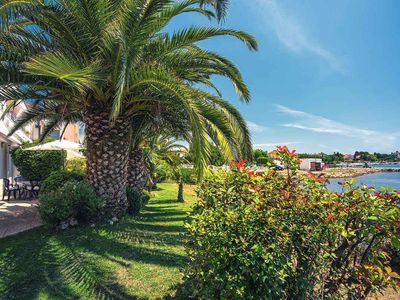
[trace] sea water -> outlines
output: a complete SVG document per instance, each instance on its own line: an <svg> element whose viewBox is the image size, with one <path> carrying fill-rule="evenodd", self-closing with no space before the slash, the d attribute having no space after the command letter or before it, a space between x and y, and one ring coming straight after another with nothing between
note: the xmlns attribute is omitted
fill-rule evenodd
<svg viewBox="0 0 400 300"><path fill-rule="evenodd" d="M397 190L400 190L400 172L385 172L383 173L374 173L361 176L355 178L356 180L356 184L361 185L363 184L370 187L374 187L378 188L382 186L386 187L389 186ZM337 183L345 179L340 179L334 178L336 179L329 179L328 189L337 192L341 192L343 187Z"/></svg>

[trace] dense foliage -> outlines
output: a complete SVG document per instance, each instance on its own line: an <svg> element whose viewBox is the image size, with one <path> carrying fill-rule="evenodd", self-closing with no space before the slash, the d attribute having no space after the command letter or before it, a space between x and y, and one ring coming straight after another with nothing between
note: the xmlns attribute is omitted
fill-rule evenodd
<svg viewBox="0 0 400 300"><path fill-rule="evenodd" d="M344 156L343 154L338 152L334 152L333 154L317 153L299 153L298 156L300 159L305 158L319 158L323 160L323 162L330 164L344 162Z"/></svg>
<svg viewBox="0 0 400 300"><path fill-rule="evenodd" d="M66 182L71 180L80 181L84 180L84 173L75 172L64 170L53 171L45 180L44 179L41 185L41 193L48 193L54 191L63 186Z"/></svg>
<svg viewBox="0 0 400 300"><path fill-rule="evenodd" d="M181 182L182 180L182 183L189 184L196 184L197 182L196 170L193 168L185 168L183 167L179 169L179 177L178 182L180 178Z"/></svg>
<svg viewBox="0 0 400 300"><path fill-rule="evenodd" d="M274 163L273 159L269 154L268 152L260 149L257 149L253 150L253 161L251 161L259 166L264 166L273 165Z"/></svg>
<svg viewBox="0 0 400 300"><path fill-rule="evenodd" d="M187 224L189 263L186 270L186 289L193 296L202 298L289 299L364 299L372 292L377 292L391 285L398 284L398 275L389 268L390 256L385 250L385 246L399 247L400 217L400 192L389 190L377 191L373 188L354 186L354 180L343 182L344 190L339 194L328 191L324 185L325 179L312 174L302 175L293 168L285 174L273 171L260 175L248 170L243 160L237 164L237 169L227 173L217 173L207 178L198 189L199 200L191 216L191 222ZM296 166L299 162L296 154L281 146L274 154L275 158L282 160L287 166Z"/></svg>
<svg viewBox="0 0 400 300"><path fill-rule="evenodd" d="M136 189L132 189L128 187L127 190L128 207L127 212L131 215L135 215L139 214L140 210L147 204L150 198L150 195L146 192L137 191Z"/></svg>
<svg viewBox="0 0 400 300"><path fill-rule="evenodd" d="M82 173L82 174L86 173L87 165L87 160L84 158L76 158L68 160L67 159L66 165L66 169L69 171L73 172Z"/></svg>
<svg viewBox="0 0 400 300"><path fill-rule="evenodd" d="M64 162L66 158L66 152L61 150L45 150L35 151L29 150L17 149L12 152L12 158L15 165L22 176L29 180L36 180L40 181L46 179L53 171L62 170Z"/></svg>
<svg viewBox="0 0 400 300"><path fill-rule="evenodd" d="M93 188L85 181L79 181L71 180L66 182L63 186L53 191L46 193L42 193L39 198L39 212L44 223L49 227L57 227L66 222L68 227L70 225L76 225L76 222L86 222L95 219L104 205L104 200L97 196Z"/></svg>

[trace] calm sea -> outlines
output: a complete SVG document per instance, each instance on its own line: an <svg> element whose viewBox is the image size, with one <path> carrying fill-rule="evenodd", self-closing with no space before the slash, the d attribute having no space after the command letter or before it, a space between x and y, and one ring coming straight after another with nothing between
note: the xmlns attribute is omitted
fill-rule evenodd
<svg viewBox="0 0 400 300"><path fill-rule="evenodd" d="M378 173L370 174L362 176L356 178L356 184L364 184L368 186L378 187L383 186L390 186L397 190L400 190L400 172L390 172L386 173ZM342 179L329 179L330 183L328 186L329 189L333 191L339 192L342 190L342 186L337 183L344 180Z"/></svg>
<svg viewBox="0 0 400 300"><path fill-rule="evenodd" d="M375 164L371 166L374 168L396 168L394 169L400 168L400 164Z"/></svg>

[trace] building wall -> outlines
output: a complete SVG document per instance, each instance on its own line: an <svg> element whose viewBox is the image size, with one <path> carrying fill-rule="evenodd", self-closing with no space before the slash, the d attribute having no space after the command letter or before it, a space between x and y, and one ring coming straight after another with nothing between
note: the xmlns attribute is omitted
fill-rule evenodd
<svg viewBox="0 0 400 300"><path fill-rule="evenodd" d="M307 170L305 171L311 170L311 163L313 162L321 164L321 168L322 166L322 159L314 158L308 158L304 159L301 159L300 168L302 170Z"/></svg>
<svg viewBox="0 0 400 300"><path fill-rule="evenodd" d="M81 142L80 141L79 136L79 125L77 124L69 124L66 129L63 136L63 139L77 143Z"/></svg>

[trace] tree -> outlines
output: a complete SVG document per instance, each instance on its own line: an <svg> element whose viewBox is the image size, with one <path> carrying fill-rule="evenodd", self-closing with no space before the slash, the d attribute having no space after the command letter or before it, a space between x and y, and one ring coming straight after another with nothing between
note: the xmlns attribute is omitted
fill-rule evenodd
<svg viewBox="0 0 400 300"><path fill-rule="evenodd" d="M188 151L187 147L178 143L173 137L166 135L157 135L159 136L154 136L147 141L147 145L145 147L146 158L146 162L148 166L149 171L150 189L157 183L157 177L153 175L156 169L157 161L161 160L167 162L171 169L174 180L178 182L178 196L177 198L179 202L184 202L183 193L183 183L181 171L182 165L186 163L185 155Z"/></svg>
<svg viewBox="0 0 400 300"><path fill-rule="evenodd" d="M216 10L218 18L220 21L226 15L228 8L228 7L230 0L201 0L200 2L202 6L203 5L207 3L213 5Z"/></svg>
<svg viewBox="0 0 400 300"><path fill-rule="evenodd" d="M230 35L242 41L251 49L257 49L257 44L253 37L244 32L227 29L204 27L188 27L170 34L164 28L178 15L192 11L213 18L213 13L204 8L195 7L200 1L175 2L171 0L129 1L96 0L24 1L11 0L1 2L0 17L1 32L0 37L1 55L0 77L9 79L0 88L1 101L9 100L14 106L24 101L33 101L38 105L53 103L62 112L68 111L82 116L85 123L87 150L87 178L98 194L107 201L102 215L106 218L123 215L127 207L126 192L130 129L137 102L146 103L153 94L160 92L175 97L187 112L187 118L191 120L193 134L196 138L192 148L199 154L196 163L204 165L208 141L204 138L206 125L198 114L197 98L211 98L211 94L189 84L178 76L185 65L192 65L191 72L185 76L195 83L200 82L214 88L210 78L214 73L231 79L243 101L249 101L250 94L238 70L230 61L215 53L200 48L196 43L215 36Z"/></svg>

